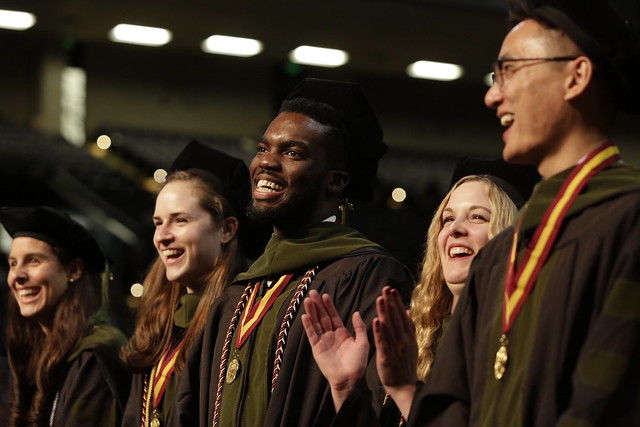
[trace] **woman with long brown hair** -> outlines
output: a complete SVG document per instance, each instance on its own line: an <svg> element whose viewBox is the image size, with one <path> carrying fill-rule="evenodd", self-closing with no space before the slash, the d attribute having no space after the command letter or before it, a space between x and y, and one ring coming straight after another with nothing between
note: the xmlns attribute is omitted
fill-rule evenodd
<svg viewBox="0 0 640 427"><path fill-rule="evenodd" d="M209 307L236 275L246 267L246 261L239 234L246 231L244 212L250 196L250 186L248 170L242 161L194 141L187 146L174 162L163 186L157 197L153 220L155 225L154 244L158 254L143 283L144 290L134 333L122 356L126 364L136 373L126 410L123 426L163 426L169 418L177 384L188 351L204 324Z"/></svg>
<svg viewBox="0 0 640 427"><path fill-rule="evenodd" d="M87 426L119 426L129 387L129 372L119 363L118 352L127 340L121 332L105 323L107 272L100 280L100 274L106 270L106 258L97 243L85 228L65 214L46 207L31 208L7 208L0 211L0 221L13 239L8 259L9 269L7 280L12 292L8 305L7 346L12 381L10 419L10 426Z"/></svg>

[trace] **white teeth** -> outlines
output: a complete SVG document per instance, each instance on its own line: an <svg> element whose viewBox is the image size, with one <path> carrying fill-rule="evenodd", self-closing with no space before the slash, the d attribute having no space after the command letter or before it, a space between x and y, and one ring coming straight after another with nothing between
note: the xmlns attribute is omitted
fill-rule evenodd
<svg viewBox="0 0 640 427"><path fill-rule="evenodd" d="M282 186L274 182L262 179L258 181L257 185L257 189L264 192L272 192L284 190Z"/></svg>
<svg viewBox="0 0 640 427"><path fill-rule="evenodd" d="M166 249L162 251L163 255L168 256L166 257L176 256L180 255L183 251L176 249Z"/></svg>
<svg viewBox="0 0 640 427"><path fill-rule="evenodd" d="M508 114L505 114L500 117L500 121L501 125L506 127L511 125L513 123L514 119L514 115L510 113L506 113Z"/></svg>
<svg viewBox="0 0 640 427"><path fill-rule="evenodd" d="M473 255L473 251L471 249L464 247L458 246L454 246L456 247L451 247L449 251L449 256L453 257L461 255Z"/></svg>
<svg viewBox="0 0 640 427"><path fill-rule="evenodd" d="M27 297L33 295L38 294L39 290L40 289L34 288L25 288L27 289L22 289L18 291L18 295L21 297Z"/></svg>

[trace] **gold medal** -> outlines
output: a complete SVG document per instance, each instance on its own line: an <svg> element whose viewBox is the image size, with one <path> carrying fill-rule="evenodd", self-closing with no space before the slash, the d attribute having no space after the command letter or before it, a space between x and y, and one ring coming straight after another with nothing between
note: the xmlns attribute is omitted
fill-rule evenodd
<svg viewBox="0 0 640 427"><path fill-rule="evenodd" d="M507 349L508 341L505 334L503 334L500 339L500 346L497 352L494 367L494 373L496 380L500 380L503 376L506 370L506 366L508 359L508 353Z"/></svg>
<svg viewBox="0 0 640 427"><path fill-rule="evenodd" d="M161 422L159 416L158 410L157 409L153 409L152 414L152 418L150 423L150 427L161 427Z"/></svg>
<svg viewBox="0 0 640 427"><path fill-rule="evenodd" d="M238 372L240 368L240 363L238 358L234 357L229 363L227 370L226 377L226 382L227 384L231 384L236 379Z"/></svg>

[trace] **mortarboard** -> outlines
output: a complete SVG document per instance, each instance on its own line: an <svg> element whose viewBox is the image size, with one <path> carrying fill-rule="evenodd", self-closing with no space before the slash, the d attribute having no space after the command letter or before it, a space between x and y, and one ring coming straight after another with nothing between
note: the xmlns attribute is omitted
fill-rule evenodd
<svg viewBox="0 0 640 427"><path fill-rule="evenodd" d="M285 101L297 98L305 98L326 104L333 108L339 115L349 133L346 150L348 155L349 172L351 180L347 190L347 197L362 200L372 200L374 192L378 161L386 152L388 148L383 142L383 133L376 116L359 85L354 83L310 78L305 78L286 95Z"/></svg>
<svg viewBox="0 0 640 427"><path fill-rule="evenodd" d="M189 143L177 156L170 167L170 171L197 169L207 172L211 178L210 182L214 185L214 190L224 197L232 206L235 212L235 216L240 222L239 237L242 242L245 253L251 258L256 258L261 255L265 245L271 233L271 229L263 229L249 222L246 216L246 209L251 199L251 187L248 169L244 161L194 140Z"/></svg>
<svg viewBox="0 0 640 427"><path fill-rule="evenodd" d="M458 181L462 178L469 175L478 175L485 176L501 188L511 199L519 210L528 199L535 185L541 179L534 165L510 164L501 159L488 160L480 159L462 158L458 162L452 175L450 184L450 188Z"/></svg>
<svg viewBox="0 0 640 427"><path fill-rule="evenodd" d="M0 221L6 230L12 238L21 237L31 237L65 249L73 256L81 258L87 270L92 273L99 273L105 270L106 264L105 256L97 242L86 229L67 214L45 206L37 207L24 207L4 208L0 210Z"/></svg>
<svg viewBox="0 0 640 427"><path fill-rule="evenodd" d="M229 201L233 207L236 215L243 215L251 197L251 190L249 174L246 164L242 160L194 140L187 144L171 164L170 171L185 170L194 168L206 171L214 177L215 190Z"/></svg>
<svg viewBox="0 0 640 427"><path fill-rule="evenodd" d="M560 29L593 61L597 69L601 71L610 85L620 109L633 113L640 113L640 35L633 25L640 26L637 0L618 0L614 2L603 0L512 0L507 3L511 15L523 14L535 18L539 17ZM635 6L633 11L627 6ZM614 3L618 6L614 10ZM620 13L624 11L625 17Z"/></svg>

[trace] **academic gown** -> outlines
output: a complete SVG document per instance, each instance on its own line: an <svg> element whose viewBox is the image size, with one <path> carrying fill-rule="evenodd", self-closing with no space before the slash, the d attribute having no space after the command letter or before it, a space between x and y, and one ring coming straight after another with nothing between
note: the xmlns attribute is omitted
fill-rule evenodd
<svg viewBox="0 0 640 427"><path fill-rule="evenodd" d="M67 358L68 369L58 393L58 397L55 408L53 426L60 427L84 427L88 426L105 427L112 427L120 425L123 410L126 403L130 385L130 374L119 359L119 351L126 343L126 338L118 329L105 325L95 325L88 336L82 338L73 353Z"/></svg>
<svg viewBox="0 0 640 427"><path fill-rule="evenodd" d="M127 401L122 423L123 427L141 427L143 404L143 392L145 381L151 370L145 373L137 373L133 375L129 397ZM179 305L174 315L174 330L183 332L188 328L197 308L200 298L200 294L186 294L181 296ZM165 423L169 418L179 377L174 371L167 381L167 386L159 406L159 419L162 426L168 425Z"/></svg>
<svg viewBox="0 0 640 427"><path fill-rule="evenodd" d="M297 283L305 272L316 265L320 267L309 288L331 296L343 321L352 332L351 313L359 310L369 329L375 313L375 300L385 285L399 289L405 301L409 300L413 280L408 269L377 245L367 240L354 230L339 224L323 223L310 229L305 236L295 239L273 236L263 254L247 273L242 274L213 305L202 335L192 348L177 394L174 425L191 426L212 426L222 350L232 316L248 282L295 272L293 282ZM250 413L255 409L244 407L244 414L254 418L246 421L240 412L234 425L257 422L265 426L302 426L327 425L335 414L329 386L316 364L300 318L305 308L300 307L292 321L283 355L280 373L272 394L270 380L274 362L274 351L281 323L292 295L290 291L281 305L275 306L275 321L261 332L253 333L269 335L269 348L253 348L252 353L265 353L266 363L264 393L267 397L265 413L255 417ZM255 367L241 366L239 376Z"/></svg>
<svg viewBox="0 0 640 427"><path fill-rule="evenodd" d="M509 358L503 378L498 381L494 375L494 365L501 332L502 303L507 263L514 232L513 227L498 235L480 251L473 263L468 283L461 296L427 384L419 384L408 420L410 426L438 425L449 426L481 425L486 426L592 426L640 425L640 266L640 171L624 164L614 164L591 179L570 208L549 256L508 335ZM571 170L568 170L538 184L523 213L517 259L521 261L523 253L544 213Z"/></svg>
<svg viewBox="0 0 640 427"><path fill-rule="evenodd" d="M330 426L367 427L406 427L406 421L391 396L386 394L383 387L379 381L376 365L372 363L368 366L364 377L359 381L343 403L342 407L331 422ZM435 348L439 349L452 315L448 314L443 319L441 332L435 343Z"/></svg>

